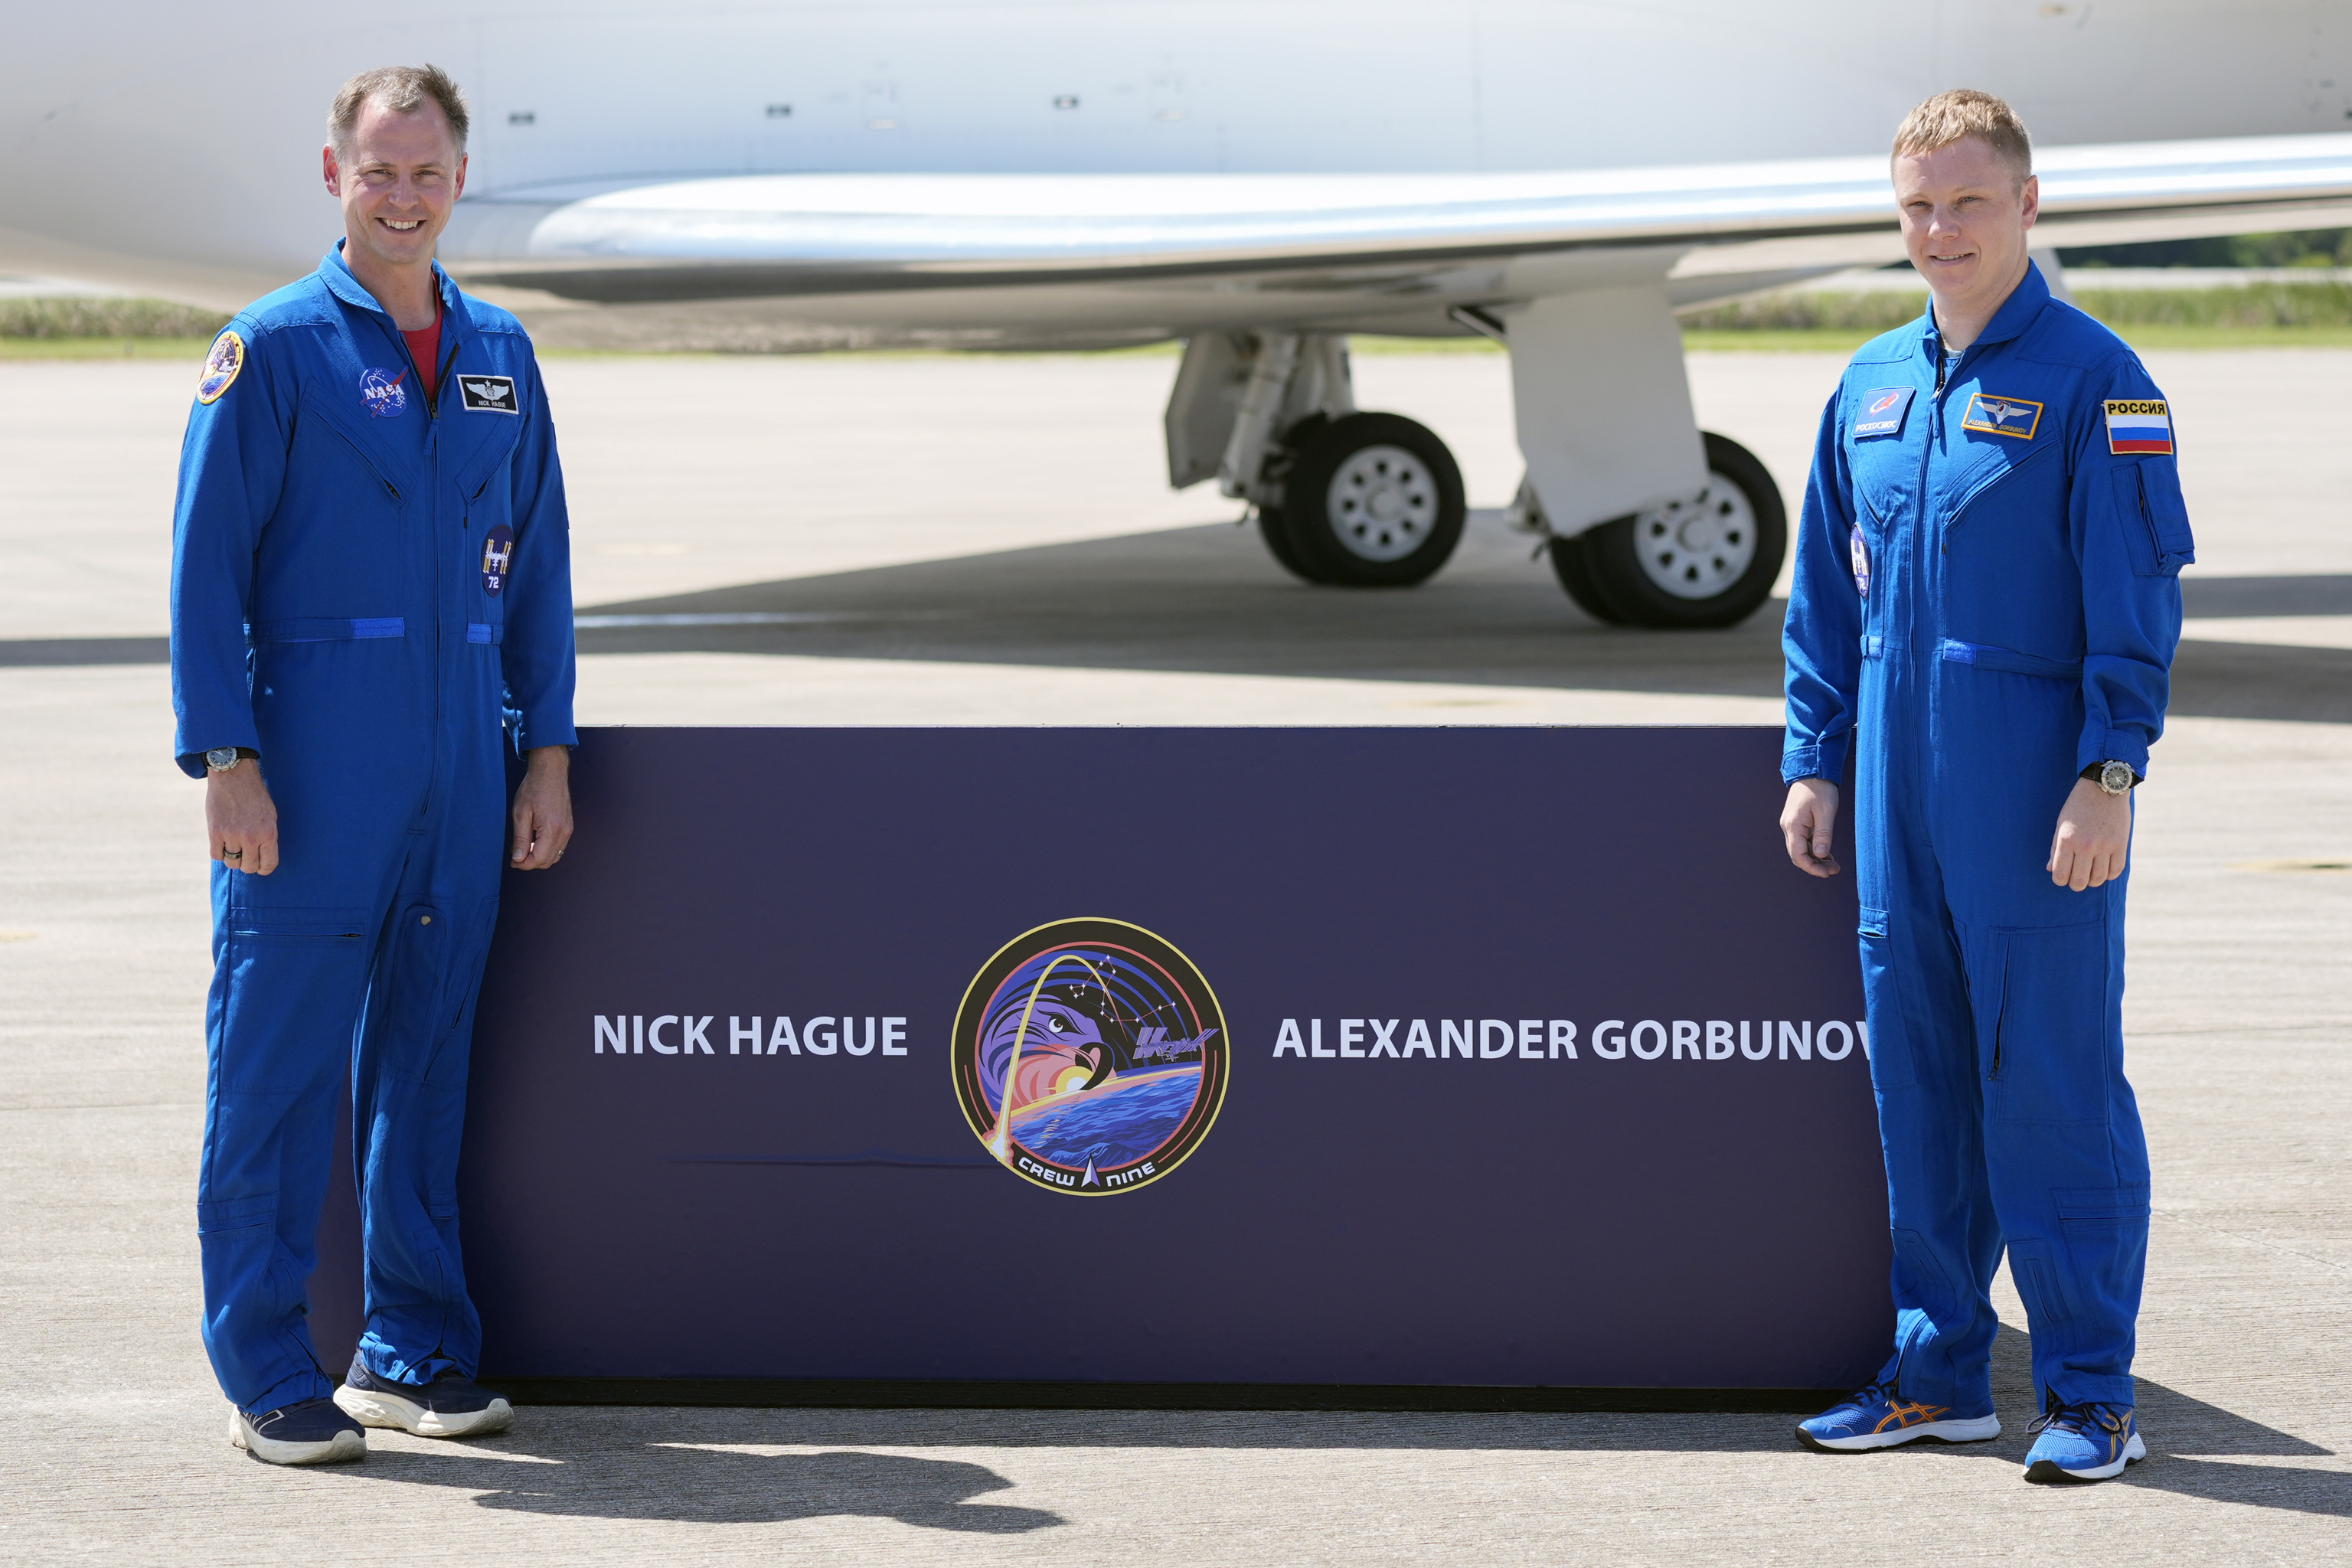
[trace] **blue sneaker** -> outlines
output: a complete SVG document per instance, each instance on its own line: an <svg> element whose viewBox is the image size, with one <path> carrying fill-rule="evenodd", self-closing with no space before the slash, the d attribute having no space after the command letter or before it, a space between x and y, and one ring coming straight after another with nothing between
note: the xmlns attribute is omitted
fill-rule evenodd
<svg viewBox="0 0 2352 1568"><path fill-rule="evenodd" d="M1799 1423L1794 1431L1801 1444L1821 1451L1861 1451L1889 1447L1922 1439L1949 1443L1983 1441L1998 1436L2002 1428L1989 1405L1980 1415L1960 1415L1949 1407L1903 1400L1894 1383L1878 1383L1867 1386L1825 1412Z"/></svg>
<svg viewBox="0 0 2352 1568"><path fill-rule="evenodd" d="M2027 1455L2025 1479L2033 1482L2097 1481L2111 1479L2147 1457L2147 1448L2137 1430L2135 1408L2131 1405L2097 1402L2063 1405L2053 1394L2048 1410L2032 1423L2028 1430L2040 1434Z"/></svg>
<svg viewBox="0 0 2352 1568"><path fill-rule="evenodd" d="M404 1384L374 1376L356 1354L345 1381L333 1396L334 1405L367 1426L396 1428L418 1436L442 1437L485 1436L506 1429L511 1424L512 1411L507 1399L480 1387L453 1369L426 1384Z"/></svg>
<svg viewBox="0 0 2352 1568"><path fill-rule="evenodd" d="M366 1439L360 1425L327 1397L317 1397L263 1413L249 1414L241 1409L233 1410L229 1441L267 1463L290 1466L348 1462L367 1458Z"/></svg>

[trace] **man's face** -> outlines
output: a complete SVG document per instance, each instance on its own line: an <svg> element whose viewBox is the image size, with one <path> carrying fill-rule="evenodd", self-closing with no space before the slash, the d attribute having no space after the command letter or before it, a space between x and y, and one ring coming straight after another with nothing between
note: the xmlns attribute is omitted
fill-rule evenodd
<svg viewBox="0 0 2352 1568"><path fill-rule="evenodd" d="M2023 275L2028 233L2038 214L2038 180L2029 176L2020 184L2014 171L1982 139L1969 137L1927 153L1895 157L1892 172L1906 249L1912 263L1940 300L1959 308L1999 302Z"/></svg>
<svg viewBox="0 0 2352 1568"><path fill-rule="evenodd" d="M373 101L363 106L352 132L348 159L340 161L333 146L325 149L324 170L328 190L341 202L350 245L377 262L392 266L417 265L429 258L463 187L466 163L438 107L429 103L413 113L395 113Z"/></svg>

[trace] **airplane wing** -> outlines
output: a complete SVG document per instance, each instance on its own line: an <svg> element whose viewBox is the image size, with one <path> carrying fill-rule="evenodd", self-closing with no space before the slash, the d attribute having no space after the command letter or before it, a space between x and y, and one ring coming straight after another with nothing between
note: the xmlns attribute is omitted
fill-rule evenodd
<svg viewBox="0 0 2352 1568"><path fill-rule="evenodd" d="M1688 306L1900 254L1884 159L1869 157L1552 174L771 174L522 187L466 199L441 247L446 264L472 285L534 291L546 304L660 307L663 319L751 317L919 335L928 325L1022 337L1028 327L1150 336L1271 321L1332 330L1449 331L1452 307L1508 302L1663 274L1676 305ZM2038 153L2042 216L2036 237L2050 245L2116 243L2270 228L2352 226L2352 134L2058 147Z"/></svg>

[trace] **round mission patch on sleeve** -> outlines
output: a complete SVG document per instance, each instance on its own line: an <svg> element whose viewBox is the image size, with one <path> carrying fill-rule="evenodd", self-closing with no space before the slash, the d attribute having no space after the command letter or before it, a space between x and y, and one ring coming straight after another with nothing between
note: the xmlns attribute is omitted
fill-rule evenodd
<svg viewBox="0 0 2352 1568"><path fill-rule="evenodd" d="M233 330L225 329L215 341L206 357L197 389L197 401L202 405L212 405L227 391L241 371L246 361L246 345L239 334Z"/></svg>

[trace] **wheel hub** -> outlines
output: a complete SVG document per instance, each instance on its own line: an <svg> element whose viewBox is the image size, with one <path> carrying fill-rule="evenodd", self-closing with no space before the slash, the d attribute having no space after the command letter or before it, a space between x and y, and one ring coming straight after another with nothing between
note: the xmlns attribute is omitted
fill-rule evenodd
<svg viewBox="0 0 2352 1568"><path fill-rule="evenodd" d="M1741 579L1756 558L1759 531L1753 508L1744 491L1722 474L1710 474L1708 488L1693 500L1675 501L1639 515L1634 523L1636 554L1645 576L1665 593L1685 600L1708 599L1729 590Z"/></svg>
<svg viewBox="0 0 2352 1568"><path fill-rule="evenodd" d="M1392 444L1365 447L1349 455L1333 474L1326 497L1326 514L1333 535L1349 552L1369 562L1393 562L1412 554L1431 539L1438 519L1439 491L1427 466L1411 451Z"/></svg>

